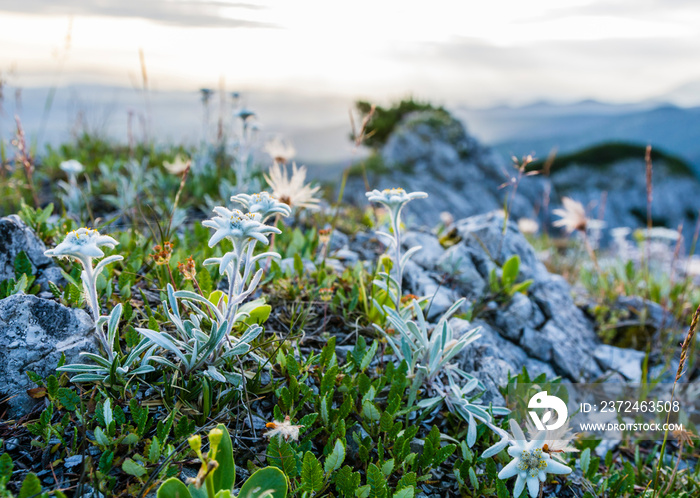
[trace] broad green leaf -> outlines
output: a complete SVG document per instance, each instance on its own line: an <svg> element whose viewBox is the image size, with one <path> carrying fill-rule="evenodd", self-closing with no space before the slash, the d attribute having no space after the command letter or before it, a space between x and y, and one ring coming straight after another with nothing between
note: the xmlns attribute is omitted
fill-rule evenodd
<svg viewBox="0 0 700 498"><path fill-rule="evenodd" d="M300 488L305 491L312 493L320 491L323 486L323 477L324 479L323 471L320 464L317 459L312 453L307 451L304 456L302 465L301 482Z"/></svg>
<svg viewBox="0 0 700 498"><path fill-rule="evenodd" d="M191 494L186 485L176 478L170 478L163 483L158 490L157 494L157 498L191 498Z"/></svg>
<svg viewBox="0 0 700 498"><path fill-rule="evenodd" d="M343 462L345 458L345 448L340 439L337 439L334 445L333 450L326 458L324 465L324 470L326 474L328 474L339 469Z"/></svg>
<svg viewBox="0 0 700 498"><path fill-rule="evenodd" d="M122 470L126 473L133 476L138 477L142 477L147 473L143 466L136 462L130 458L124 460L122 466Z"/></svg>
<svg viewBox="0 0 700 498"><path fill-rule="evenodd" d="M257 471L245 482L241 488L238 498L257 498L262 496L269 496L271 498L285 498L287 494L288 488L287 480L284 474L278 468L272 467L266 467ZM271 493L267 495L264 493Z"/></svg>
<svg viewBox="0 0 700 498"><path fill-rule="evenodd" d="M232 490L234 485L236 470L233 458L233 452L231 439L227 428L222 424L218 424L217 428L223 431L223 436L216 453L215 459L219 465L213 474L213 482L215 490Z"/></svg>

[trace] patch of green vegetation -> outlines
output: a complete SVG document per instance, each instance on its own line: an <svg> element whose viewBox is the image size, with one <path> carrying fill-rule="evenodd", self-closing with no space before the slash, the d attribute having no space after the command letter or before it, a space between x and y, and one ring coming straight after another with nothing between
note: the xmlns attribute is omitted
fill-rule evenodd
<svg viewBox="0 0 700 498"><path fill-rule="evenodd" d="M574 153L557 156L551 165L550 172L555 173L572 165L584 165L594 168L603 169L618 162L628 160L644 160L646 147L644 145L622 142L608 142L583 149ZM651 159L655 163L659 162L665 164L670 173L678 176L695 177L693 170L687 162L679 157L657 149L652 149ZM538 160L528 166L528 171L543 170L546 160Z"/></svg>
<svg viewBox="0 0 700 498"><path fill-rule="evenodd" d="M71 142L62 144L57 147L47 146L47 151L42 157L40 168L44 166L52 170L58 175L63 176L58 168L61 162L67 159L76 159L85 167L87 173L96 172L100 163L112 164L133 159L140 162L146 159L153 165L162 165L164 161L173 161L176 156L181 154L187 156L193 151L181 145L158 146L153 142L136 142L132 146L116 143L111 140L92 134L84 133Z"/></svg>
<svg viewBox="0 0 700 498"><path fill-rule="evenodd" d="M386 108L377 105L374 112L366 128L364 144L375 149L379 148L385 144L400 121L407 115L413 112L422 111L434 111L449 117L449 113L442 106L436 107L431 103L414 100L412 96ZM370 113L372 106L371 102L363 101L357 101L355 104L363 119Z"/></svg>

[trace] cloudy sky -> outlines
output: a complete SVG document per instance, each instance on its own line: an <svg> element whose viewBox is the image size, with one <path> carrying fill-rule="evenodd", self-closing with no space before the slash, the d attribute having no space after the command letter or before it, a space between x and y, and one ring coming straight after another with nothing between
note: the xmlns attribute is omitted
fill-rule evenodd
<svg viewBox="0 0 700 498"><path fill-rule="evenodd" d="M0 0L0 73L12 84L23 86L47 86L55 83L94 82L130 86L142 80L139 52L143 51L150 86L159 89L193 89L225 81L227 88L258 89L387 98L410 94L450 102L460 101L478 104L593 98L619 102L639 100L663 94L685 83L700 80L700 4L694 0L433 0L426 2L363 0L344 2L317 0L269 0L242 2L227 0Z"/></svg>

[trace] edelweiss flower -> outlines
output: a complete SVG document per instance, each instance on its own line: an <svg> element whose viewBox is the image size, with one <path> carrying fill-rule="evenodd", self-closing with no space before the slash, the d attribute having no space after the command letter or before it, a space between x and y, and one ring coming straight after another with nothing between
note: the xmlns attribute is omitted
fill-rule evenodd
<svg viewBox="0 0 700 498"><path fill-rule="evenodd" d="M266 424L267 428L272 429L262 434L266 437L270 439L276 435L278 435L286 441L290 439L297 441L299 437L299 430L305 426L301 425L292 425L290 422L290 416L287 415L283 422L271 422Z"/></svg>
<svg viewBox="0 0 700 498"><path fill-rule="evenodd" d="M84 169L83 165L77 160L73 159L61 162L60 169L67 173L70 177L81 173Z"/></svg>
<svg viewBox="0 0 700 498"><path fill-rule="evenodd" d="M58 257L73 257L83 262L89 262L89 258L100 258L104 256L104 252L99 247L106 246L112 248L119 244L116 240L110 236L102 235L96 230L85 228L81 228L67 234L64 240L53 249L45 251L45 256Z"/></svg>
<svg viewBox="0 0 700 498"><path fill-rule="evenodd" d="M373 202L377 202L387 207L395 217L398 213L399 214L404 205L413 200L428 197L428 194L424 192L417 192L407 193L403 188L393 188L380 191L376 189L370 192L366 192L366 195L369 201Z"/></svg>
<svg viewBox="0 0 700 498"><path fill-rule="evenodd" d="M568 234L577 231L585 232L588 225L588 219L583 205L579 202L565 196L562 200L564 209L557 209L553 210L553 213L561 218L553 223L553 226L558 227L564 227Z"/></svg>
<svg viewBox="0 0 700 498"><path fill-rule="evenodd" d="M180 155L177 155L172 163L165 161L163 163L164 168L170 173L174 175L179 175L183 173L191 165L191 161Z"/></svg>
<svg viewBox="0 0 700 498"><path fill-rule="evenodd" d="M320 188L319 186L313 187L305 183L306 173L306 166L298 168L294 163L292 167L292 175L288 178L286 168L276 162L269 170L269 175L264 175L267 182L273 191L272 195L276 198L292 207L314 209L318 207L320 200L313 196Z"/></svg>
<svg viewBox="0 0 700 498"><path fill-rule="evenodd" d="M265 234L272 233L282 233L277 228L265 225L261 222L262 216L257 213L244 213L236 209L230 210L221 206L218 206L213 209L218 216L202 222L203 225L217 230L210 239L208 245L212 247L225 238L229 238L234 243L234 247L238 249L246 239L254 239L266 245L270 244Z"/></svg>
<svg viewBox="0 0 700 498"><path fill-rule="evenodd" d="M533 441L527 442L522 431L515 420L511 419L510 423L513 436L508 442L512 445L508 449L508 453L513 459L498 474L499 479L508 479L513 476L517 476L513 492L513 496L520 496L526 484L531 498L537 498L540 488L540 482L545 482L547 474L569 474L572 470L564 464L554 461L549 454L542 450L545 439L541 432Z"/></svg>
<svg viewBox="0 0 700 498"><path fill-rule="evenodd" d="M264 147L265 151L275 162L285 164L292 160L296 153L294 146L290 143L278 137L274 137L271 141L267 142Z"/></svg>
<svg viewBox="0 0 700 498"><path fill-rule="evenodd" d="M291 214L291 208L286 204L277 200L267 192L261 192L261 193L250 195L242 193L231 197L231 201L237 202L245 207L250 213L257 213L261 215L263 221L273 214L279 213L286 217Z"/></svg>

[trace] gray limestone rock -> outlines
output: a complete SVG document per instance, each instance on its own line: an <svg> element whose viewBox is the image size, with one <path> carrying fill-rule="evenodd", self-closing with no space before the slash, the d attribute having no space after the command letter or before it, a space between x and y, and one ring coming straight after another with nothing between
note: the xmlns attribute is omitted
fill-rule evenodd
<svg viewBox="0 0 700 498"><path fill-rule="evenodd" d="M621 374L628 380L632 382L641 382L642 378L642 363L645 356L644 352L631 349L618 348L610 345L601 344L596 347L594 353L595 359L603 370L612 370Z"/></svg>
<svg viewBox="0 0 700 498"><path fill-rule="evenodd" d="M47 248L44 244L24 222L16 215L11 215L0 219L0 282L15 277L14 264L16 258L20 252L24 251L32 265L32 269L37 278L36 282L46 291L49 280L61 285L64 281L59 269L50 258L43 254Z"/></svg>
<svg viewBox="0 0 700 498"><path fill-rule="evenodd" d="M29 369L44 378L54 373L62 353L66 355L67 363L80 362L79 355L81 351L96 352L96 345L93 334L94 326L92 319L83 310L67 308L58 303L31 295L18 294L0 300L0 395L6 399L9 408L8 415L12 417L18 417L30 412L37 402L27 395L27 389L35 387L25 374Z"/></svg>

